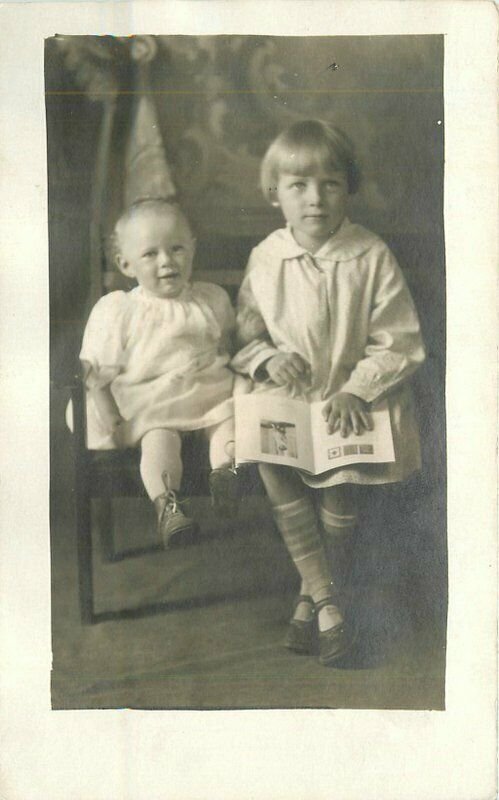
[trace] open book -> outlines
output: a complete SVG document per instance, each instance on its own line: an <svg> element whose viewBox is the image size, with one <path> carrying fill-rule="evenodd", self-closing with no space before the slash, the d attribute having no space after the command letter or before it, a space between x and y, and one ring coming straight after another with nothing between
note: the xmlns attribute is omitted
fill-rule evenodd
<svg viewBox="0 0 499 800"><path fill-rule="evenodd" d="M389 410L386 401L379 404L370 412L373 425L373 431L364 431L359 436L352 433L346 438L341 437L339 431L328 435L326 423L322 415L323 401L309 403L269 393L255 393L235 396L236 464L251 461L278 463L295 467L313 474L319 474L334 468L356 463L378 463L395 461Z"/></svg>

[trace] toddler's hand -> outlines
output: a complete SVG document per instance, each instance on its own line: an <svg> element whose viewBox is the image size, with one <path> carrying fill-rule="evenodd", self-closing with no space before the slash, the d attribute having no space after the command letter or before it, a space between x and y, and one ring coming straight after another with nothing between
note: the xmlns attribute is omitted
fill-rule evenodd
<svg viewBox="0 0 499 800"><path fill-rule="evenodd" d="M357 435L361 434L363 430L372 430L373 426L367 403L355 395L345 392L338 392L327 401L322 411L323 416L327 423L328 433L333 433L339 429L342 437L347 437L352 430Z"/></svg>
<svg viewBox="0 0 499 800"><path fill-rule="evenodd" d="M310 368L307 362L297 353L279 353L271 358L266 362L265 367L270 378L273 382L279 385L284 385L293 384L307 378L310 372Z"/></svg>

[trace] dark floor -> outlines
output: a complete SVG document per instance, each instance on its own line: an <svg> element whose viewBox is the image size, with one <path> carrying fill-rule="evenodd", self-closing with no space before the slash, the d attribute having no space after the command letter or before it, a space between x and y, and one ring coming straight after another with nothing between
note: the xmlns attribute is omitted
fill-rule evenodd
<svg viewBox="0 0 499 800"><path fill-rule="evenodd" d="M202 543L180 550L153 553L111 564L102 561L97 530L95 534L95 580L98 612L148 605L150 613L117 619L110 613L107 620L92 626L81 626L78 613L76 548L72 511L68 435L62 430L54 432L55 451L60 468L52 468L52 590L53 648L52 701L54 709L112 708L290 708L440 709L444 708L445 638L445 581L439 539L431 529L438 503L428 495L413 510L398 514L399 522L386 523L386 512L397 508L392 497L369 510L359 531L352 608L360 633L356 648L348 660L335 669L321 667L313 657L296 656L281 646L296 587L295 571L270 521L264 497L247 498L235 530L219 528L204 497L193 500L193 512L203 525ZM147 500L129 500L116 505L116 538L119 549L154 541L154 516Z"/></svg>

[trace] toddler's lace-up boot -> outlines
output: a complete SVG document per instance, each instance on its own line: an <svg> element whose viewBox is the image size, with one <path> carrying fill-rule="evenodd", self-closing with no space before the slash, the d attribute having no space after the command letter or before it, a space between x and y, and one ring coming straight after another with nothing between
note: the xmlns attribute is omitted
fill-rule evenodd
<svg viewBox="0 0 499 800"><path fill-rule="evenodd" d="M154 503L158 517L158 533L165 548L190 544L197 538L198 532L198 527L193 519L185 515L180 506L180 502L175 491L169 488L169 480L167 472L162 476L166 491L155 499Z"/></svg>
<svg viewBox="0 0 499 800"><path fill-rule="evenodd" d="M233 459L231 465L213 469L209 477L209 484L212 501L212 505L216 512L222 517L234 517L237 515L241 493L240 482L236 465Z"/></svg>

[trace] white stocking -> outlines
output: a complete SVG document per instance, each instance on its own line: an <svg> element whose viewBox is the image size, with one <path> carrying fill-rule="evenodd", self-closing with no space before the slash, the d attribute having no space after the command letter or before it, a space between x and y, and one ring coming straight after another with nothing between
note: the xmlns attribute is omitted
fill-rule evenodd
<svg viewBox="0 0 499 800"><path fill-rule="evenodd" d="M153 502L160 495L165 492L165 486L162 476L164 472L168 473L169 483L169 488L175 491L179 491L182 474L181 447L181 439L178 432L166 429L153 429L145 434L141 441L141 453L140 472L147 493Z"/></svg>

